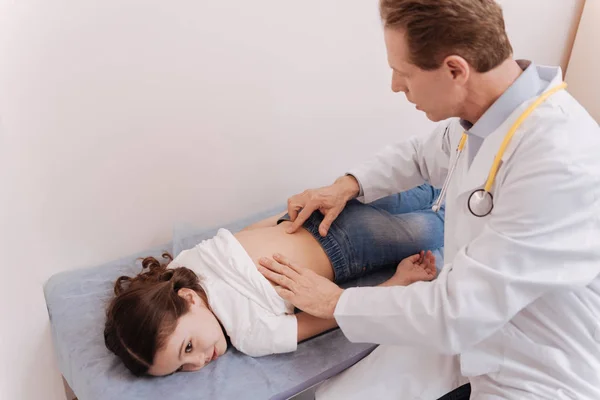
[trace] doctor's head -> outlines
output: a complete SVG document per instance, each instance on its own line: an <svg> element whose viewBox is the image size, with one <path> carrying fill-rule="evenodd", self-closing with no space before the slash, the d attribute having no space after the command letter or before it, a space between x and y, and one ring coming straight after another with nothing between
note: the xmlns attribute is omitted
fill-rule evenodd
<svg viewBox="0 0 600 400"><path fill-rule="evenodd" d="M512 58L512 48L506 33L502 11L499 5L493 0L380 0L380 9L389 63L392 70L392 91L397 92L404 92L409 102L415 104L418 109L425 112L430 120L437 121L452 117L464 117L464 106L473 100L472 91L486 82L486 75Z"/></svg>
<svg viewBox="0 0 600 400"><path fill-rule="evenodd" d="M143 271L135 277L123 276L117 279L114 288L114 296L108 307L104 333L106 347L121 359L127 368L136 376L147 375L163 376L178 371L197 371L226 352L227 344L222 328L208 305L208 299L200 284L199 277L190 269L183 267L168 269L168 264L162 264L152 256L142 260ZM171 256L166 253L162 256L171 261Z"/></svg>

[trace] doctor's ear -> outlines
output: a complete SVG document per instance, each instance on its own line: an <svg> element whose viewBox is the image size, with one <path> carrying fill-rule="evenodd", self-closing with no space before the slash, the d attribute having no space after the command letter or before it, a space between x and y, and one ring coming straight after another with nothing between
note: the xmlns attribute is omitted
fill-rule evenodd
<svg viewBox="0 0 600 400"><path fill-rule="evenodd" d="M463 84L469 79L471 70L469 63L463 58L459 56L453 55L446 57L442 64L442 68L446 70L452 79L456 81L456 83Z"/></svg>

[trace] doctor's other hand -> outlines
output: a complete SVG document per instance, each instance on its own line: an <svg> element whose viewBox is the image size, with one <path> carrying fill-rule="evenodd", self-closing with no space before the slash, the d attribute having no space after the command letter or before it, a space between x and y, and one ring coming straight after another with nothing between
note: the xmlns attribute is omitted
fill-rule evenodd
<svg viewBox="0 0 600 400"><path fill-rule="evenodd" d="M360 189L358 182L352 175L347 175L337 179L332 185L316 189L310 189L293 196L288 199L288 214L293 224L287 229L287 233L293 233L297 231L310 216L314 211L319 210L324 216L319 228L319 232L322 237L326 236L331 225L344 208L346 204L349 200L358 196Z"/></svg>
<svg viewBox="0 0 600 400"><path fill-rule="evenodd" d="M299 309L318 318L329 319L333 318L335 309L344 289L342 289L328 279L321 276L309 269L297 266L293 264L283 256L275 254L272 259L262 257L259 261L259 270L267 279L275 284L275 289L280 296L285 300L291 303Z"/></svg>
<svg viewBox="0 0 600 400"><path fill-rule="evenodd" d="M419 253L406 258L400 262L394 275L381 286L406 286L418 281L430 281L434 279L437 273L435 257L431 251L422 251Z"/></svg>

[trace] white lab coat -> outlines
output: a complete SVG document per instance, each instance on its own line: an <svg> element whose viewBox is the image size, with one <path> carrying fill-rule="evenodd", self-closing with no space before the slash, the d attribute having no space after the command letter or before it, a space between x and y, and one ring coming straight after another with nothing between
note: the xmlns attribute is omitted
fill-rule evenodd
<svg viewBox="0 0 600 400"><path fill-rule="evenodd" d="M472 383L472 399L600 399L600 127L565 90L552 96L529 116L517 131L505 153L493 187L494 210L483 219L470 215L466 201L472 192L483 187L495 155L510 126L534 99L524 103L494 132L486 139L469 167L465 149L449 187L445 218L445 266L434 282L419 282L406 287L376 288L355 288L344 291L335 312L335 318L350 341L384 344L366 361L327 384L319 392L318 399L362 398L369 387L378 388L378 398L401 399L415 398L432 399L459 384L461 375ZM427 182L441 188L463 131L457 120L448 120L427 137L417 137L387 148L373 160L350 172L362 183L365 203ZM539 76L550 83L549 88L561 84L560 68L538 67ZM378 377L398 370L397 379L386 388L378 384ZM415 349L423 349L423 360L416 355Z"/></svg>

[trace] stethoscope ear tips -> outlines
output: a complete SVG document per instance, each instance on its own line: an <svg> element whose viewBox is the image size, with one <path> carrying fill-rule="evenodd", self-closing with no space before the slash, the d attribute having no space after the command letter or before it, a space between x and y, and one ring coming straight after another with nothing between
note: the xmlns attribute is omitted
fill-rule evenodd
<svg viewBox="0 0 600 400"><path fill-rule="evenodd" d="M473 192L470 196L468 200L468 206L469 210L474 216L479 217L484 217L491 213L493 206L493 197L491 193L484 190L484 189L480 189Z"/></svg>

